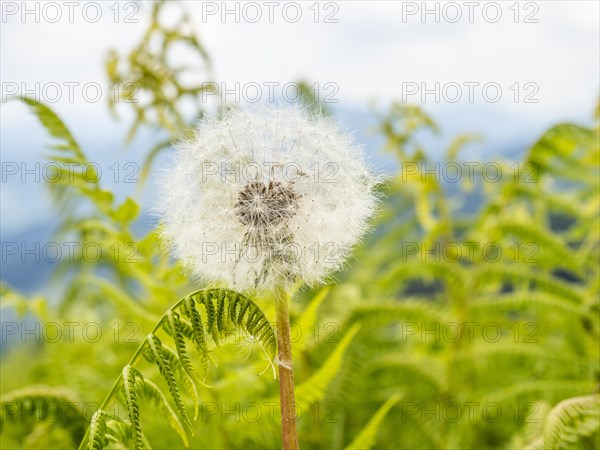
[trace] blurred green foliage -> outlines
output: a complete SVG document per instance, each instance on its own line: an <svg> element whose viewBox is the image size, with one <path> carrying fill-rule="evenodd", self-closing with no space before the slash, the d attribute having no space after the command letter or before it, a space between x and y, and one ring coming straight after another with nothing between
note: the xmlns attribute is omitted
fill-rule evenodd
<svg viewBox="0 0 600 450"><path fill-rule="evenodd" d="M356 250L355 259L332 286L298 292L291 307L301 448L479 449L520 448L600 449L599 359L600 153L599 128L567 123L552 127L535 142L519 163L494 161L499 170L491 182L484 160L451 189L427 169L435 166L418 140L423 133L438 132L434 120L418 107L394 103L380 118L378 131L385 139L385 149L396 156L400 170L379 187L385 195L373 232ZM111 191L83 176L74 182L48 184L64 214L60 233L74 234L80 244L98 243L106 256L96 264L82 260L60 266L55 276L62 280L58 303L50 301L48 292L29 298L3 284L1 304L46 326L55 323L97 323L103 333L96 340L80 332L52 341L11 343L2 354L2 409L0 441L2 448L76 448L94 412L103 409L95 418L92 441L115 449L150 444L155 448L183 448L186 439L192 448L275 448L279 447L278 386L271 374L272 344L268 325L258 325L275 317L269 298L249 299L217 290L204 300L202 315L207 332L204 344L192 328L194 316L183 296L196 289L161 248L156 230L137 237L131 229L142 205L130 197L118 204ZM197 101L194 114L186 115L179 103L187 97L197 99L202 85L184 86L166 55L174 43L190 44L204 64L210 59L185 22L171 29L160 24L161 2L157 2L147 34L124 60L112 52L106 65L110 80L145 92L147 103L131 104L135 115L129 138L147 124L164 130L169 138L148 151L148 162L206 111ZM48 157L59 163L87 163L86 155L64 123L45 105L26 100L55 142ZM476 136L459 136L449 147L442 165L466 168L459 154ZM220 311L228 301L235 313L219 322L208 310ZM264 319L251 320L237 309L243 304ZM154 34L162 44L151 49ZM200 352L186 351L194 341Z"/></svg>

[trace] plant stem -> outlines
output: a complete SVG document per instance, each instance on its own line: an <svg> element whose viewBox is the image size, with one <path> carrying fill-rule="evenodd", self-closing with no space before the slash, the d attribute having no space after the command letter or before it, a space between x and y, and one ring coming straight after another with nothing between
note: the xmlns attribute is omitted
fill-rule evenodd
<svg viewBox="0 0 600 450"><path fill-rule="evenodd" d="M285 290L276 287L275 294L275 302L277 330L279 368L280 402L282 430L282 446L284 450L299 450L296 426L296 409L294 389L294 382L292 366L292 348L291 344L288 302L289 296Z"/></svg>

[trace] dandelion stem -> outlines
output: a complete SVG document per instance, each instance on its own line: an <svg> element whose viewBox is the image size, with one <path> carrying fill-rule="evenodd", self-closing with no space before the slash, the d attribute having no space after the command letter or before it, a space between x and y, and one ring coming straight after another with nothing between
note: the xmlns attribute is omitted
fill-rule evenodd
<svg viewBox="0 0 600 450"><path fill-rule="evenodd" d="M288 306L289 295L283 288L275 288L275 301L277 329L279 368L280 402L282 430L282 446L284 450L297 450L299 447L296 426L296 409L294 389L294 382L292 364L292 350L290 334L290 326Z"/></svg>

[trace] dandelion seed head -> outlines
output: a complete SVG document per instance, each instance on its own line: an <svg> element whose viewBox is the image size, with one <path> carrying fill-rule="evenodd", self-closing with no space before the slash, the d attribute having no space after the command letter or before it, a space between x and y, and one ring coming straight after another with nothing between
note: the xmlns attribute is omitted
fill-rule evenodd
<svg viewBox="0 0 600 450"><path fill-rule="evenodd" d="M229 109L219 118L208 118L199 123L192 138L178 145L174 166L164 172L160 187L160 199L156 211L162 223L162 237L173 253L195 277L208 284L218 283L239 291L268 290L300 281L310 285L323 282L347 260L352 248L364 234L377 203L374 187L379 180L368 169L361 151L348 134L342 132L333 120L311 114L299 106L281 108L270 106L251 109Z"/></svg>
<svg viewBox="0 0 600 450"><path fill-rule="evenodd" d="M247 226L268 228L276 225L287 219L291 218L296 212L296 206L297 195L291 186L287 186L279 181L271 181L267 184L257 181L253 181L246 185L238 194L238 201L236 204L236 212L240 221Z"/></svg>

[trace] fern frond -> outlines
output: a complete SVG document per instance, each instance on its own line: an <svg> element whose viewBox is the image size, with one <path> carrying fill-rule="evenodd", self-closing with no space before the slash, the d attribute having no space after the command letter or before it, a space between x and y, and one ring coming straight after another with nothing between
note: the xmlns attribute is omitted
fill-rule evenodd
<svg viewBox="0 0 600 450"><path fill-rule="evenodd" d="M87 161L81 148L69 130L60 118L47 106L35 100L28 97L20 97L20 100L30 106L32 110L46 130L50 133L51 136L57 139L60 143L52 147L60 151L59 155L63 155L61 159L73 163L82 163Z"/></svg>
<svg viewBox="0 0 600 450"><path fill-rule="evenodd" d="M189 430L192 431L192 424L184 405L177 384L174 373L175 369L168 355L168 351L163 345L159 338L155 334L150 334L147 339L148 345L157 364L160 372L167 384L172 398L180 415L182 416L184 423Z"/></svg>
<svg viewBox="0 0 600 450"><path fill-rule="evenodd" d="M303 312L298 321L298 326L300 330L309 330L317 321L317 313L320 306L324 300L328 295L330 291L330 287L325 287L315 295ZM307 338L302 341L302 348L304 349L309 348L314 341ZM310 336L307 332L306 337Z"/></svg>
<svg viewBox="0 0 600 450"><path fill-rule="evenodd" d="M206 385L197 375L186 348L186 342L191 341L197 349L202 365L210 361L207 337L207 331L216 345L220 338L239 329L259 341L269 359L274 361L276 349L276 336L272 326L262 311L251 299L236 292L222 289L199 290L183 298L167 311L133 356L99 409L105 411L107 406L119 392L123 393L126 408L131 426L126 428L116 420L106 421L103 415L98 416L95 424L88 429L88 434L81 443L80 449L87 447L97 450L107 443L112 425L117 435L113 438L119 442L125 442L129 433L135 449L142 449L146 444L141 427L139 401L140 397L148 397L161 409L169 424L187 445L187 432L193 433L192 421L187 413L180 388L180 384L192 395L196 409L195 419L197 417L199 401L198 388ZM144 377L136 367L142 355L150 362L156 365L167 386L176 409L171 408L159 387ZM174 343L175 351L156 334L163 330Z"/></svg>
<svg viewBox="0 0 600 450"><path fill-rule="evenodd" d="M188 323L183 321L177 313L170 310L167 314L167 321L165 324L164 328L174 340L178 358L185 372L198 388L201 385L208 387L198 376L188 355L184 338L185 334L184 330L189 333L190 328Z"/></svg>
<svg viewBox="0 0 600 450"><path fill-rule="evenodd" d="M541 378L538 382L543 383L548 379L559 377L569 378L574 381L591 379L600 368L600 363L592 357L586 357L582 355L575 355L556 345L528 344L509 342L504 343L498 342L493 345L486 343L479 345L467 346L453 358L462 373L474 380L480 380L477 384L495 385L521 379L524 373L530 377ZM511 374L507 374L500 370L499 367L512 367ZM532 387L534 393L536 388Z"/></svg>
<svg viewBox="0 0 600 450"><path fill-rule="evenodd" d="M474 271L478 285L483 285L492 281L505 281L514 283L521 281L529 283L532 287L554 295L559 299L564 299L572 302L576 304L582 304L584 301L584 296L580 286L573 283L568 283L557 278L538 271L526 270L516 265L486 265L481 268Z"/></svg>
<svg viewBox="0 0 600 450"><path fill-rule="evenodd" d="M552 399L558 399L589 392L593 386L593 382L587 381L555 380L536 380L534 381L526 381L509 386L491 393L482 399L482 404L495 402L504 404L525 399L539 398Z"/></svg>
<svg viewBox="0 0 600 450"><path fill-rule="evenodd" d="M545 447L543 437L539 437L534 440L527 445L524 449L525 450L546 450L547 447Z"/></svg>
<svg viewBox="0 0 600 450"><path fill-rule="evenodd" d="M479 315L484 315L493 312L506 312L516 310L520 311L530 309L541 311L555 311L573 316L586 316L587 310L581 305L563 301L560 296L558 296L543 292L516 292L504 295L485 297L479 297L473 300L469 306L473 313Z"/></svg>
<svg viewBox="0 0 600 450"><path fill-rule="evenodd" d="M189 443L185 429L175 412L168 403L166 398L158 386L151 381L142 377L140 377L142 382L139 386L139 390L141 395L153 401L154 405L161 411L170 427L175 430L186 447L188 447Z"/></svg>
<svg viewBox="0 0 600 450"><path fill-rule="evenodd" d="M535 164L541 173L555 174L560 177L579 181L590 179L597 180L597 175L594 170L594 164L589 164L598 153L598 131L569 123L565 123L554 126L539 139L530 150L527 160Z"/></svg>
<svg viewBox="0 0 600 450"><path fill-rule="evenodd" d="M105 447L106 443L106 437L107 425L106 423L108 414L102 410L97 410L92 417L90 425L89 438L89 450L101 450Z"/></svg>
<svg viewBox="0 0 600 450"><path fill-rule="evenodd" d="M112 449L121 450L129 450L132 448L132 444L135 445L133 427L129 424L121 420L108 420L106 427L106 436L107 446ZM145 435L142 432L141 441L142 449L146 449L150 450L152 449Z"/></svg>
<svg viewBox="0 0 600 450"><path fill-rule="evenodd" d="M373 305L360 305L354 308L347 319L349 323L359 322L365 320L374 320L378 321L383 319L389 322L394 320L433 321L441 322L452 318L445 309L440 308L425 300L408 298L394 302L390 301L382 301Z"/></svg>
<svg viewBox="0 0 600 450"><path fill-rule="evenodd" d="M2 300L0 303L0 309L7 308L7 307L14 308L21 317L29 313L34 314L45 322L50 322L50 316L48 310L48 300L41 296L31 297L27 297L3 281L0 281L0 297Z"/></svg>
<svg viewBox="0 0 600 450"><path fill-rule="evenodd" d="M81 287L97 289L104 299L115 302L118 306L129 312L138 319L154 324L161 318L156 316L135 300L131 295L117 285L101 277L89 274L79 276L74 279L71 288L74 292L80 292ZM66 304L62 308L66 308L70 305Z"/></svg>
<svg viewBox="0 0 600 450"><path fill-rule="evenodd" d="M404 354L387 354L374 360L370 368L370 373L376 373L380 371L391 371L394 375L396 379L399 379L398 372L406 372L407 378L411 380L411 389L415 384L420 385L424 384L432 387L433 392L443 392L446 387L445 372L446 372L442 361L434 358L403 355Z"/></svg>
<svg viewBox="0 0 600 450"><path fill-rule="evenodd" d="M466 285L465 274L457 264L447 263L439 263L424 261L410 260L399 262L382 274L379 283L386 288L396 288L400 287L404 281L411 279L421 279L427 281L439 280L445 283L449 292L454 298L459 299L464 297L464 290Z"/></svg>
<svg viewBox="0 0 600 450"><path fill-rule="evenodd" d="M366 425L349 445L344 450L367 450L373 448L378 430L383 420L388 412L400 399L400 395L395 394L386 401L376 412Z"/></svg>
<svg viewBox="0 0 600 450"><path fill-rule="evenodd" d="M5 424L20 425L31 429L34 425L44 422L52 423L68 431L75 443L80 440L84 433L86 420L80 407L82 403L72 391L66 388L60 388L40 385L32 386L5 394L0 397L0 430Z"/></svg>
<svg viewBox="0 0 600 450"><path fill-rule="evenodd" d="M323 365L308 379L299 385L296 390L296 403L301 411L309 409L312 404L322 398L327 388L338 372L341 366L345 352L360 328L360 324L354 324L348 331L329 356Z"/></svg>
<svg viewBox="0 0 600 450"><path fill-rule="evenodd" d="M47 184L60 201L68 201L79 200L83 197L72 196L68 199L65 193L70 192L77 192L85 197L94 199L99 207L105 212L111 211L114 195L109 191L100 189L99 180L99 174L90 177L82 172L89 161L80 146L64 123L54 111L42 103L27 97L20 97L21 101L27 104L49 134L59 142L48 147L55 151L49 154L46 157L64 166L64 170L70 167L77 167L77 170L69 170L69 177L51 176L58 181Z"/></svg>
<svg viewBox="0 0 600 450"><path fill-rule="evenodd" d="M543 228L533 223L524 223L514 220L505 220L497 225L498 230L505 235L513 235L525 242L535 242L541 251L539 258L539 263L551 263L556 266L567 267L576 273L581 274L579 261L577 259L575 254L558 235L549 232Z"/></svg>
<svg viewBox="0 0 600 450"><path fill-rule="evenodd" d="M562 401L552 409L547 418L544 428L543 439L545 448L558 449L583 448L585 441L595 435L597 441L600 430L600 394L592 394L592 395L570 398Z"/></svg>
<svg viewBox="0 0 600 450"><path fill-rule="evenodd" d="M128 365L124 367L122 375L124 395L134 436L134 446L135 450L141 450L143 446L142 434L140 420L140 409L139 407L137 390L135 388L137 372L132 366Z"/></svg>

